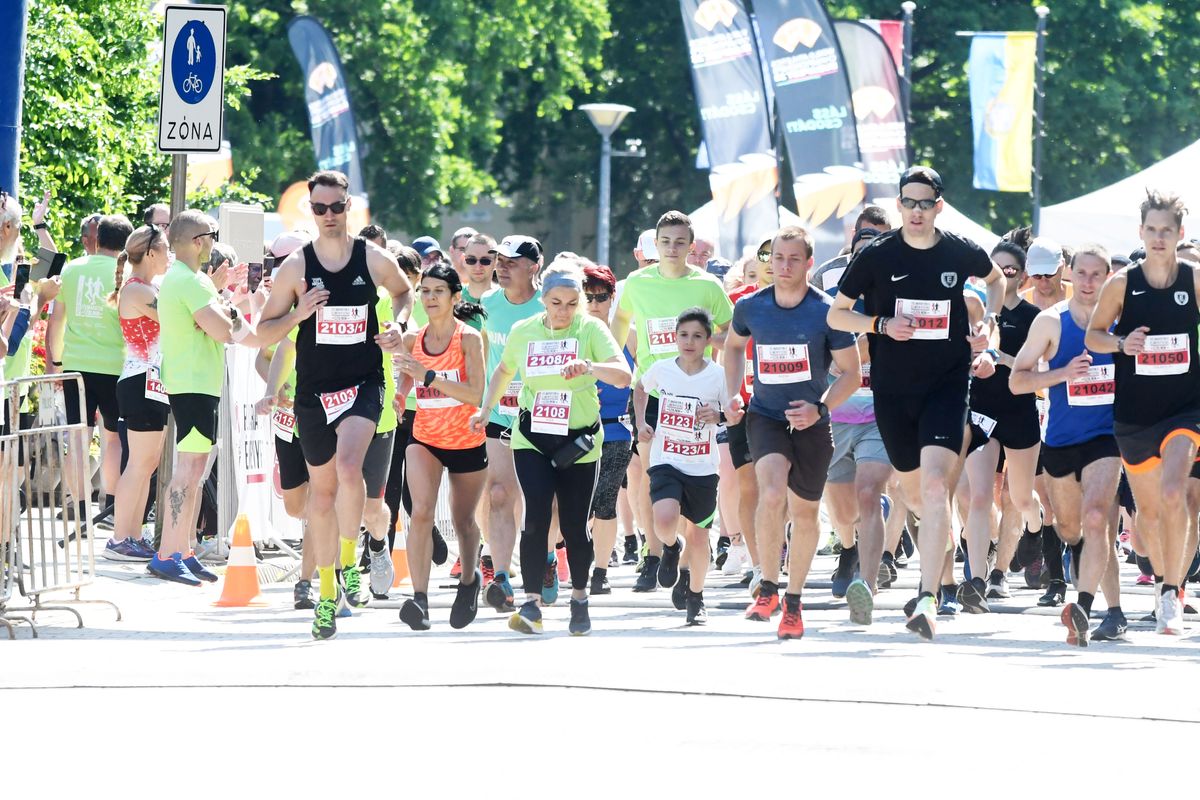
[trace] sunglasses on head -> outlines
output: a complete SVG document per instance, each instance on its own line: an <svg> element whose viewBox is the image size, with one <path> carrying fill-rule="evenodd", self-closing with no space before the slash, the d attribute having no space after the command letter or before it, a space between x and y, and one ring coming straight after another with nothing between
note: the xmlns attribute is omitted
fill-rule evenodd
<svg viewBox="0 0 1200 800"><path fill-rule="evenodd" d="M926 211L934 208L938 199L917 199L909 197L900 197L900 203L904 208L909 209L919 208Z"/></svg>
<svg viewBox="0 0 1200 800"><path fill-rule="evenodd" d="M478 264L486 267L492 265L493 261L493 258L489 256L480 257L470 256L466 256L464 259L464 263L468 265L474 265Z"/></svg>
<svg viewBox="0 0 1200 800"><path fill-rule="evenodd" d="M339 215L345 212L347 207L347 200L341 200L330 204L315 202L310 202L311 209L314 215L319 217L324 216L331 210L335 215Z"/></svg>
<svg viewBox="0 0 1200 800"><path fill-rule="evenodd" d="M612 296L610 292L594 293L589 293L585 292L585 300L589 303L603 303L608 301Z"/></svg>

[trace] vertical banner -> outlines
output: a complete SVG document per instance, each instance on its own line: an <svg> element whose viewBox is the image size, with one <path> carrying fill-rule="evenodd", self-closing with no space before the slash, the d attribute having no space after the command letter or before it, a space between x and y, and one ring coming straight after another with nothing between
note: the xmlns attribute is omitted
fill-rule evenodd
<svg viewBox="0 0 1200 800"><path fill-rule="evenodd" d="M288 23L288 38L303 73L305 82L305 97L309 115L315 153L318 169L340 170L349 177L351 195L365 197L366 191L361 170L355 124L341 62L335 46L328 33L320 23L308 16L300 16Z"/></svg>
<svg viewBox="0 0 1200 800"><path fill-rule="evenodd" d="M7 3L3 14L6 23L0 26L0 189L15 197L20 196L18 179L20 155L20 135L23 99L27 9L26 0L14 0Z"/></svg>
<svg viewBox="0 0 1200 800"><path fill-rule="evenodd" d="M741 256L745 246L755 246L778 227L776 192L778 181L777 159L772 147L768 110L763 94L762 70L755 46L750 18L741 0L679 0L688 44L696 97L699 108L719 229L715 233L720 241L720 253L732 260Z"/></svg>
<svg viewBox="0 0 1200 800"><path fill-rule="evenodd" d="M1036 34L1032 32L978 33L972 37L968 67L974 141L974 188L998 191L1028 192L1032 190L1033 132L1033 103L1036 60Z"/></svg>
<svg viewBox="0 0 1200 800"><path fill-rule="evenodd" d="M821 0L756 0L754 7L764 43L780 122L793 175L798 214L817 242L817 262L834 256L848 240L842 219L860 206L866 194L849 84L836 36Z"/></svg>
<svg viewBox="0 0 1200 800"><path fill-rule="evenodd" d="M907 133L903 113L899 75L893 53L886 42L871 26L855 21L839 20L834 23L849 79L858 140L867 186L867 198L874 201L898 195L899 176L907 167Z"/></svg>
<svg viewBox="0 0 1200 800"><path fill-rule="evenodd" d="M240 345L231 345L226 348L226 359L230 404L228 409L222 407L222 413L229 414L231 423L234 488L237 500L236 512L247 514L253 538L258 542L276 533L271 518L273 475L275 471L275 453L269 416L259 416L255 410L255 403L266 394L266 385L255 369L257 351Z"/></svg>
<svg viewBox="0 0 1200 800"><path fill-rule="evenodd" d="M863 19L858 22L869 27L882 38L893 58L897 72L900 76L904 76L904 22L900 20L887 20Z"/></svg>

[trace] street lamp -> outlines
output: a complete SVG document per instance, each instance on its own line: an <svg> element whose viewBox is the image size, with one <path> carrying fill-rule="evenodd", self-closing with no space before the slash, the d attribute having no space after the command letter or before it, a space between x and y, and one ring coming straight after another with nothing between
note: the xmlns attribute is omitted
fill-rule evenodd
<svg viewBox="0 0 1200 800"><path fill-rule="evenodd" d="M584 104L579 109L584 111L602 137L602 147L601 152L597 242L597 263L611 266L608 261L609 237L611 156L611 136L628 114L634 112L634 108L626 105L606 103Z"/></svg>

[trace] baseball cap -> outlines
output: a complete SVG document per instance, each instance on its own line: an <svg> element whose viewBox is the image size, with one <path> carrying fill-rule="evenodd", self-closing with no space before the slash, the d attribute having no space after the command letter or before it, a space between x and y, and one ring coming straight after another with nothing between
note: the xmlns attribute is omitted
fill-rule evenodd
<svg viewBox="0 0 1200 800"><path fill-rule="evenodd" d="M305 231L288 231L280 234L272 241L267 252L277 258L282 258L303 247L312 241L312 235Z"/></svg>
<svg viewBox="0 0 1200 800"><path fill-rule="evenodd" d="M437 240L430 236L422 236L414 240L410 246L417 251L418 255L423 259L431 252L435 251L443 255L445 254Z"/></svg>
<svg viewBox="0 0 1200 800"><path fill-rule="evenodd" d="M1027 251L1026 270L1030 276L1043 275L1053 275L1059 268L1062 258L1062 251L1058 243L1047 237L1036 237Z"/></svg>
<svg viewBox="0 0 1200 800"><path fill-rule="evenodd" d="M864 227L860 229L853 235L851 245L852 250L860 241L877 237L880 233L879 231L873 228Z"/></svg>
<svg viewBox="0 0 1200 800"><path fill-rule="evenodd" d="M497 246L496 251L499 255L509 258L527 258L535 262L542 256L542 248L540 242L532 237L520 235L512 235L504 238L501 243Z"/></svg>
<svg viewBox="0 0 1200 800"><path fill-rule="evenodd" d="M656 245L656 232L653 228L642 232L638 239L637 247L642 253L643 259L649 261L658 261L660 258Z"/></svg>
<svg viewBox="0 0 1200 800"><path fill-rule="evenodd" d="M943 194L943 184L940 175L930 167L922 166L914 166L903 172L898 185L901 190L910 183L918 183L926 185L933 189L937 198Z"/></svg>

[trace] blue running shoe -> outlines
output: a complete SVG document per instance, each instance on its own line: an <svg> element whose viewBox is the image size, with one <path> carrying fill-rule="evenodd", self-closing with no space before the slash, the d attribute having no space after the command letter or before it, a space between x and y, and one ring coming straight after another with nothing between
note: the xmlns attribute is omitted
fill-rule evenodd
<svg viewBox="0 0 1200 800"><path fill-rule="evenodd" d="M519 610L510 617L508 624L509 628L515 631L526 634L543 634L542 615L536 601L531 600L524 603Z"/></svg>
<svg viewBox="0 0 1200 800"><path fill-rule="evenodd" d="M101 555L107 560L119 562L147 562L153 559L154 553L147 553L132 539L127 538L119 541L109 539Z"/></svg>
<svg viewBox="0 0 1200 800"><path fill-rule="evenodd" d="M554 553L548 554L541 594L541 598L544 605L553 605L556 601L558 597L558 587L557 562Z"/></svg>
<svg viewBox="0 0 1200 800"><path fill-rule="evenodd" d="M1073 573L1073 555L1072 548L1068 546L1063 548L1062 562L1064 574L1064 579L1067 584L1074 585L1076 582Z"/></svg>
<svg viewBox="0 0 1200 800"><path fill-rule="evenodd" d="M184 566L197 578L203 581L212 583L219 581L219 576L204 567L194 554L190 554L189 556L183 559Z"/></svg>
<svg viewBox="0 0 1200 800"><path fill-rule="evenodd" d="M883 493L880 498L882 514L885 523L886 523L891 513L892 503L889 496Z"/></svg>
<svg viewBox="0 0 1200 800"><path fill-rule="evenodd" d="M191 586L199 586L202 582L194 576L183 563L181 553L175 552L167 559L161 559L156 555L148 564L147 571L151 574L162 579L185 584Z"/></svg>
<svg viewBox="0 0 1200 800"><path fill-rule="evenodd" d="M960 610L960 605L957 599L957 585L948 585L943 587L939 590L940 602L937 609L937 616L954 616L958 614Z"/></svg>

